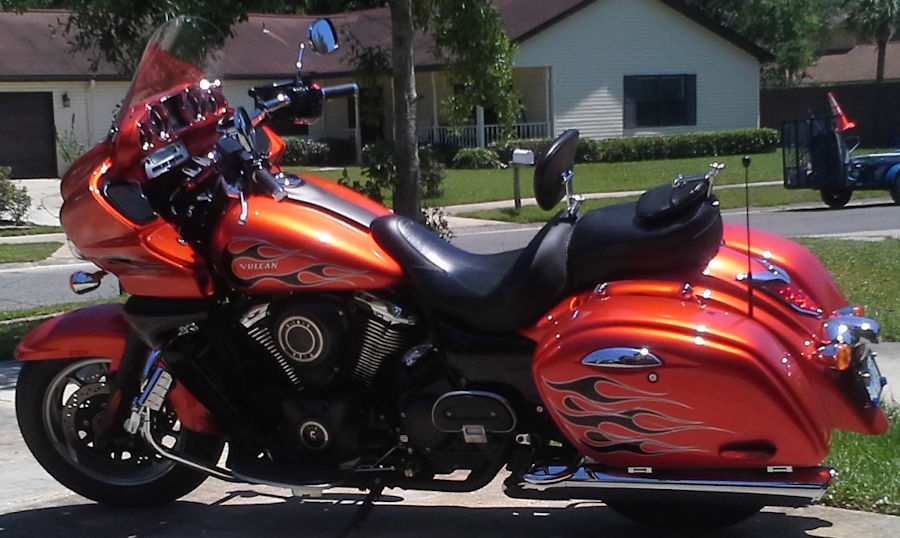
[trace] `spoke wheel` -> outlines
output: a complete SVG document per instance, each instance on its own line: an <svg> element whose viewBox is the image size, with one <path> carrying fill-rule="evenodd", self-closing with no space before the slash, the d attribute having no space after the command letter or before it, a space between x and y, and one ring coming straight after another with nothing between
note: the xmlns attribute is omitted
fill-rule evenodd
<svg viewBox="0 0 900 538"><path fill-rule="evenodd" d="M42 466L62 484L83 496L109 504L129 506L166 503L195 489L207 477L202 473L182 467L158 454L138 435L129 435L119 423L104 429L102 422L105 410L110 400L110 383L109 360L100 358L26 363L20 372L16 394L17 417L26 444ZM222 446L218 439L182 429L174 410L167 404L151 416L151 430L156 440L166 447L214 461Z"/></svg>

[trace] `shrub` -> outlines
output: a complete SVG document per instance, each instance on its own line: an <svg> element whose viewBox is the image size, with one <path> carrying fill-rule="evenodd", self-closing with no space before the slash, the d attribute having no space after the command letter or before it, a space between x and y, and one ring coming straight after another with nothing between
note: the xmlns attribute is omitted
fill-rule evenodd
<svg viewBox="0 0 900 538"><path fill-rule="evenodd" d="M289 165L323 165L328 164L330 149L327 143L306 137L288 136L283 139L286 145L285 153L283 159L284 164Z"/></svg>
<svg viewBox="0 0 900 538"><path fill-rule="evenodd" d="M419 147L420 171L420 184L422 188L422 194L424 198L436 198L442 196L442 182L446 175L445 167L439 153L430 145Z"/></svg>
<svg viewBox="0 0 900 538"><path fill-rule="evenodd" d="M463 148L456 152L450 167L460 169L476 169L497 168L500 164L497 153L487 148Z"/></svg>
<svg viewBox="0 0 900 538"><path fill-rule="evenodd" d="M527 139L513 140L505 142L495 142L488 145L489 148L496 153L501 163L509 163L512 159L512 153L514 149L524 149L533 151L536 160L549 148L553 141L551 138L540 138L538 139Z"/></svg>
<svg viewBox="0 0 900 538"><path fill-rule="evenodd" d="M328 145L328 153L325 164L336 166L344 166L350 164L355 163L356 159L356 151L355 144L351 140L336 138L330 138L320 141Z"/></svg>
<svg viewBox="0 0 900 538"><path fill-rule="evenodd" d="M447 219L442 207L422 207L423 224L445 240L450 241L454 235L450 227Z"/></svg>
<svg viewBox="0 0 900 538"><path fill-rule="evenodd" d="M715 132L693 133L676 135L606 139L598 140L580 138L576 155L576 162L614 162L727 155L765 152L774 150L779 141L779 134L777 130L766 128ZM502 162L509 162L513 148L530 149L535 152L536 160L550 145L553 139L530 139L526 140L515 140L502 144L494 144L490 147L496 152Z"/></svg>
<svg viewBox="0 0 900 538"><path fill-rule="evenodd" d="M774 150L779 141L779 133L773 129L763 128L701 133L690 133L677 135L610 139L586 142L584 151L579 150L579 158L597 162L611 162L730 155L749 153L760 153Z"/></svg>
<svg viewBox="0 0 900 538"><path fill-rule="evenodd" d="M380 202L383 201L383 190L392 191L397 183L397 173L392 142L382 140L375 143L366 145L363 149L363 168L362 173L366 181L351 181L348 177L343 184ZM424 198L432 198L440 196L442 183L445 176L445 169L436 152L429 146L423 146L419 148L420 170L420 187Z"/></svg>
<svg viewBox="0 0 900 538"><path fill-rule="evenodd" d="M9 180L11 171L9 167L0 167L0 215L7 214L16 225L22 224L24 217L27 213L31 203L31 199L24 187L18 187Z"/></svg>

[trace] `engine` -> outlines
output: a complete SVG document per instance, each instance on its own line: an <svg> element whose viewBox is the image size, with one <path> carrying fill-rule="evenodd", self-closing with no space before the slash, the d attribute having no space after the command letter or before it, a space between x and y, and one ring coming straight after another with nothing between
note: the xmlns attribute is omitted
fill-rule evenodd
<svg viewBox="0 0 900 538"><path fill-rule="evenodd" d="M333 388L352 380L366 387L371 386L384 361L403 353L412 344L417 317L394 304L368 293L357 293L350 302L327 298L295 299L259 305L246 312L241 321L249 337L268 352L289 381L296 387L316 391Z"/></svg>
<svg viewBox="0 0 900 538"><path fill-rule="evenodd" d="M273 391L284 423L281 438L286 459L306 464L318 461L330 467L352 461L374 465L376 461L400 470L407 479L449 473L456 469L476 469L488 462L515 430L517 418L508 399L491 391L464 389L455 375L451 374L442 355L430 343L422 343L423 332L416 315L389 301L368 293L357 293L348 298L330 297L291 298L250 307L240 319L247 336L263 353L253 353L255 359L272 361L269 371L283 379L282 388Z"/></svg>

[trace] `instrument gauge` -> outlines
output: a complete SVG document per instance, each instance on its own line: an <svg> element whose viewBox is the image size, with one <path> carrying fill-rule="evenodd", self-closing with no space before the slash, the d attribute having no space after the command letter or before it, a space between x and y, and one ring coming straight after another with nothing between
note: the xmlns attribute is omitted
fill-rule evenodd
<svg viewBox="0 0 900 538"><path fill-rule="evenodd" d="M152 136L162 141L168 141L171 136L171 122L165 107L161 104L156 104L149 107L148 114L148 124Z"/></svg>

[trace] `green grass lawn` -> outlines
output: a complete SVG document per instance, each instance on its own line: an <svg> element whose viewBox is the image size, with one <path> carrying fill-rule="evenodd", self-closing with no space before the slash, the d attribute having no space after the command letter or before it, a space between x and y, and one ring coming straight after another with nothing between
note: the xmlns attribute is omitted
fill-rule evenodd
<svg viewBox="0 0 900 538"><path fill-rule="evenodd" d="M876 242L845 240L799 238L796 240L811 250L825 265L833 276L851 304L860 304L866 306L867 316L875 319L881 323L883 341L900 341L900 278L898 274L900 255L900 240L894 239Z"/></svg>
<svg viewBox="0 0 900 538"><path fill-rule="evenodd" d="M896 515L900 515L900 446L900 407L892 406L885 409L888 415L891 426L886 434L879 436L870 436L840 431L835 432L826 465L833 466L839 473L835 481L826 493L822 503L832 506Z"/></svg>
<svg viewBox="0 0 900 538"><path fill-rule="evenodd" d="M4 226L0 226L0 237L31 235L42 234L65 232L61 226L46 226L42 225L8 226L2 225Z"/></svg>
<svg viewBox="0 0 900 538"><path fill-rule="evenodd" d="M742 156L726 156L617 163L585 163L576 165L575 187L580 193L616 191L641 190L672 180L677 174L705 173L710 162L723 162L727 165L717 179L717 184L744 182L744 170L741 164ZM447 169L447 175L443 183L443 193L442 197L423 200L426 206L443 206L488 201L513 199L513 170L507 169L468 170ZM752 155L751 181L763 181L780 180L782 176L782 160L781 151ZM344 169L324 170L313 167L286 167L293 173L315 175L336 182L342 175ZM533 171L529 168L521 171L522 197L533 197ZM349 177L358 179L362 177L360 167L347 167Z"/></svg>
<svg viewBox="0 0 900 538"><path fill-rule="evenodd" d="M741 163L742 156L707 157L616 163L583 163L575 165L575 188L580 193L644 190L670 181L679 174L706 173L711 162L724 162L727 166L716 179L716 186L744 183L744 169ZM513 171L509 169L467 170L447 169L442 196L423 200L425 206L443 206L513 199ZM752 192L751 205L768 206L799 202L822 202L816 190L788 190L778 187L757 187ZM750 182L782 181L782 152L778 151L753 155L749 174ZM336 182L343 175L343 168L324 170L314 167L286 167L294 173L315 175ZM742 190L718 191L725 207L742 207L744 203ZM533 173L531 168L521 170L521 188L523 197L533 197ZM853 199L887 196L886 191L856 191ZM546 220L528 215L520 220L507 214L502 220L526 222ZM346 167L348 174L353 180L362 178L361 167ZM590 202L588 209L610 202ZM882 151L877 149L856 151L860 154ZM466 214L478 218L491 218L480 214ZM385 200L390 201L390 196L386 193Z"/></svg>
<svg viewBox="0 0 900 538"><path fill-rule="evenodd" d="M27 262L43 260L47 258L63 245L59 242L43 242L41 243L9 244L0 244L0 263Z"/></svg>

